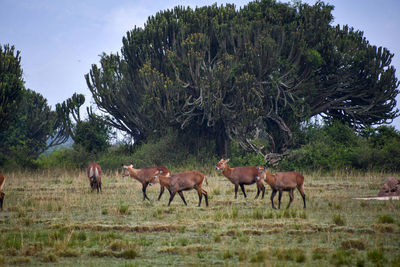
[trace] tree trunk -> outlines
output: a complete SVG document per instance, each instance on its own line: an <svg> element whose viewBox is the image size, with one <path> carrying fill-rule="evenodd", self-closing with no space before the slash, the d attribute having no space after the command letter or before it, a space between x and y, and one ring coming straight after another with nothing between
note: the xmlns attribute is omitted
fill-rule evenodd
<svg viewBox="0 0 400 267"><path fill-rule="evenodd" d="M215 133L217 134L215 136L216 152L218 156L219 157L226 157L228 153L228 149L229 139L227 135L226 134L225 130L221 130Z"/></svg>

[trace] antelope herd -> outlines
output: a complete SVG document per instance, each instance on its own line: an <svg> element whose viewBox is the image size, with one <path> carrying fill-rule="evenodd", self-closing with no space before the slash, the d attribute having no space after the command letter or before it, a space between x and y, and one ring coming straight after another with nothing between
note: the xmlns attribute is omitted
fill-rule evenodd
<svg viewBox="0 0 400 267"><path fill-rule="evenodd" d="M270 186L272 191L271 198L272 207L276 209L273 200L276 193L279 192L279 203L278 208L280 209L281 203L282 191L288 191L290 199L287 207L288 209L294 198L294 189L298 189L303 199L305 209L306 203L304 189L304 176L297 172L278 172L274 174L269 173L264 167L256 166L239 167L231 168L228 166L229 159L222 159L216 164L216 169L222 171L222 173L235 187L235 199L236 199L239 186L245 198L247 197L244 186L249 185L256 184L257 188L257 193L254 199L257 199L262 191L262 199L264 198L265 190L264 181ZM149 199L146 194L146 189L148 185L152 186L152 184L160 183L160 192L158 198L159 201L166 187L170 194L168 205L169 207L177 192L186 206L187 204L183 192L194 189L198 192L199 200L198 206L201 206L202 197L204 196L207 207L208 205L208 193L201 187L205 179L208 186L208 182L204 174L198 171L189 171L176 173L172 174L169 169L164 166L158 166L149 168L139 169L133 168L133 164L128 165L122 165L123 171L123 177L129 176L137 180L142 184L143 200Z"/></svg>
<svg viewBox="0 0 400 267"><path fill-rule="evenodd" d="M306 199L304 191L304 176L297 172L278 172L274 174L270 173L265 167L258 166L236 167L231 169L228 165L229 159L221 159L216 166L216 170L221 170L223 175L235 186L235 199L236 199L239 186L245 198L247 197L244 186L249 185L256 184L257 188L257 193L255 198L257 199L261 191L264 199L265 189L263 181L269 185L272 191L271 196L271 200L272 208L276 209L273 199L278 191L279 193L279 202L278 207L280 210L281 202L282 192L286 190L289 194L289 202L286 208L289 208L294 198L294 190L297 188L301 195L303 200L304 208L306 208ZM168 205L169 206L177 192L186 206L187 203L182 192L194 189L198 192L199 200L198 206L201 206L202 198L204 196L207 207L208 205L208 194L202 187L204 179L208 183L204 174L198 171L189 171L172 174L166 166L159 166L147 168L135 169L132 164L129 165L122 165L123 171L123 177L129 176L139 181L142 185L143 201L147 199L150 200L146 194L147 185L152 185L156 183L160 183L160 192L158 198L159 201L166 187L170 194ZM102 171L100 165L95 162L91 162L88 167L87 174L92 192L97 188L97 193L102 192L102 180L101 182ZM3 191L5 180L4 174L0 174L0 209L3 210L3 203L5 194Z"/></svg>

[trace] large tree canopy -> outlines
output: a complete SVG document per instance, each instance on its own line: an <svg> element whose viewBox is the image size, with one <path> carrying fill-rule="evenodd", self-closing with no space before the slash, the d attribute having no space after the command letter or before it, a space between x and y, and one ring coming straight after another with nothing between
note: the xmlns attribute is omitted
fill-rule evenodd
<svg viewBox="0 0 400 267"><path fill-rule="evenodd" d="M225 154L228 140L237 140L245 147L266 153L282 153L293 144L293 132L306 120L315 115L339 119L360 127L387 122L398 114L394 110L398 84L394 68L390 65L393 55L387 49L371 46L361 32L346 27L331 27L333 6L318 2L314 6L298 3L292 5L269 0L252 2L238 11L234 5L201 7L195 9L180 7L160 12L149 18L144 28L134 28L124 37L121 55L102 55L100 68L94 65L85 77L98 108L109 115L105 119L113 126L130 134L137 141L143 140L154 131L162 132L166 127L176 127L194 138L215 138L217 153L221 155ZM255 139L264 140L264 144L256 143Z"/></svg>
<svg viewBox="0 0 400 267"><path fill-rule="evenodd" d="M25 164L29 163L32 159L36 159L42 152L55 145L65 142L60 133L60 122L55 111L51 111L46 99L40 94L28 89L21 90L21 99L18 108L13 111L14 120L8 123L8 127L0 132L0 150L3 155L9 157L16 159L20 163Z"/></svg>
<svg viewBox="0 0 400 267"><path fill-rule="evenodd" d="M5 130L14 117L20 101L21 99L22 91L24 88L24 83L22 77L22 73L20 51L15 51L15 46L6 45L5 44L3 48L0 44L0 133Z"/></svg>

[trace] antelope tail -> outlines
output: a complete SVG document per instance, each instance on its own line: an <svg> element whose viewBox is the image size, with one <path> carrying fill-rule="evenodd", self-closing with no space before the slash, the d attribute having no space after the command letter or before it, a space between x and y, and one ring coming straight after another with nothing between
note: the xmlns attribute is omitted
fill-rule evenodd
<svg viewBox="0 0 400 267"><path fill-rule="evenodd" d="M89 172L89 176L92 177L97 178L99 175L98 168L94 167L91 167Z"/></svg>
<svg viewBox="0 0 400 267"><path fill-rule="evenodd" d="M0 192L2 192L4 184L5 184L5 179L3 179L2 183L0 185Z"/></svg>

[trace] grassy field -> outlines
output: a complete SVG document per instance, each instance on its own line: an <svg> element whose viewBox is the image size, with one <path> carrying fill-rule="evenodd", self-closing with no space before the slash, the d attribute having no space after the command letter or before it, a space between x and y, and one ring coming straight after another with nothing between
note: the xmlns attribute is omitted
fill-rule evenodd
<svg viewBox="0 0 400 267"><path fill-rule="evenodd" d="M316 173L305 174L305 189L307 200L307 209L303 210L300 194L295 191L295 200L289 210L284 209L288 201L287 192L283 196L283 209L276 211L271 208L269 186L265 199L254 200L256 185L247 186L248 198L239 193L238 199L234 199L233 185L225 178L214 172L207 176L209 185L203 187L209 194L210 207L197 208L198 198L196 191L185 192L187 207L177 195L169 208L167 205L169 194L166 190L160 202L156 200L160 185L151 186L147 191L151 201L142 202L141 184L130 178L121 178L120 173L104 173L103 178L103 194L91 193L85 172L58 171L45 173L6 173L4 210L0 214L0 265L21 265L104 266L148 266L167 265L171 266L204 265L211 266L215 265L312 266L340 265L363 266L400 266L400 201L364 201L351 199L360 196L376 196L382 182L387 178L387 174L340 175L322 176Z"/></svg>

